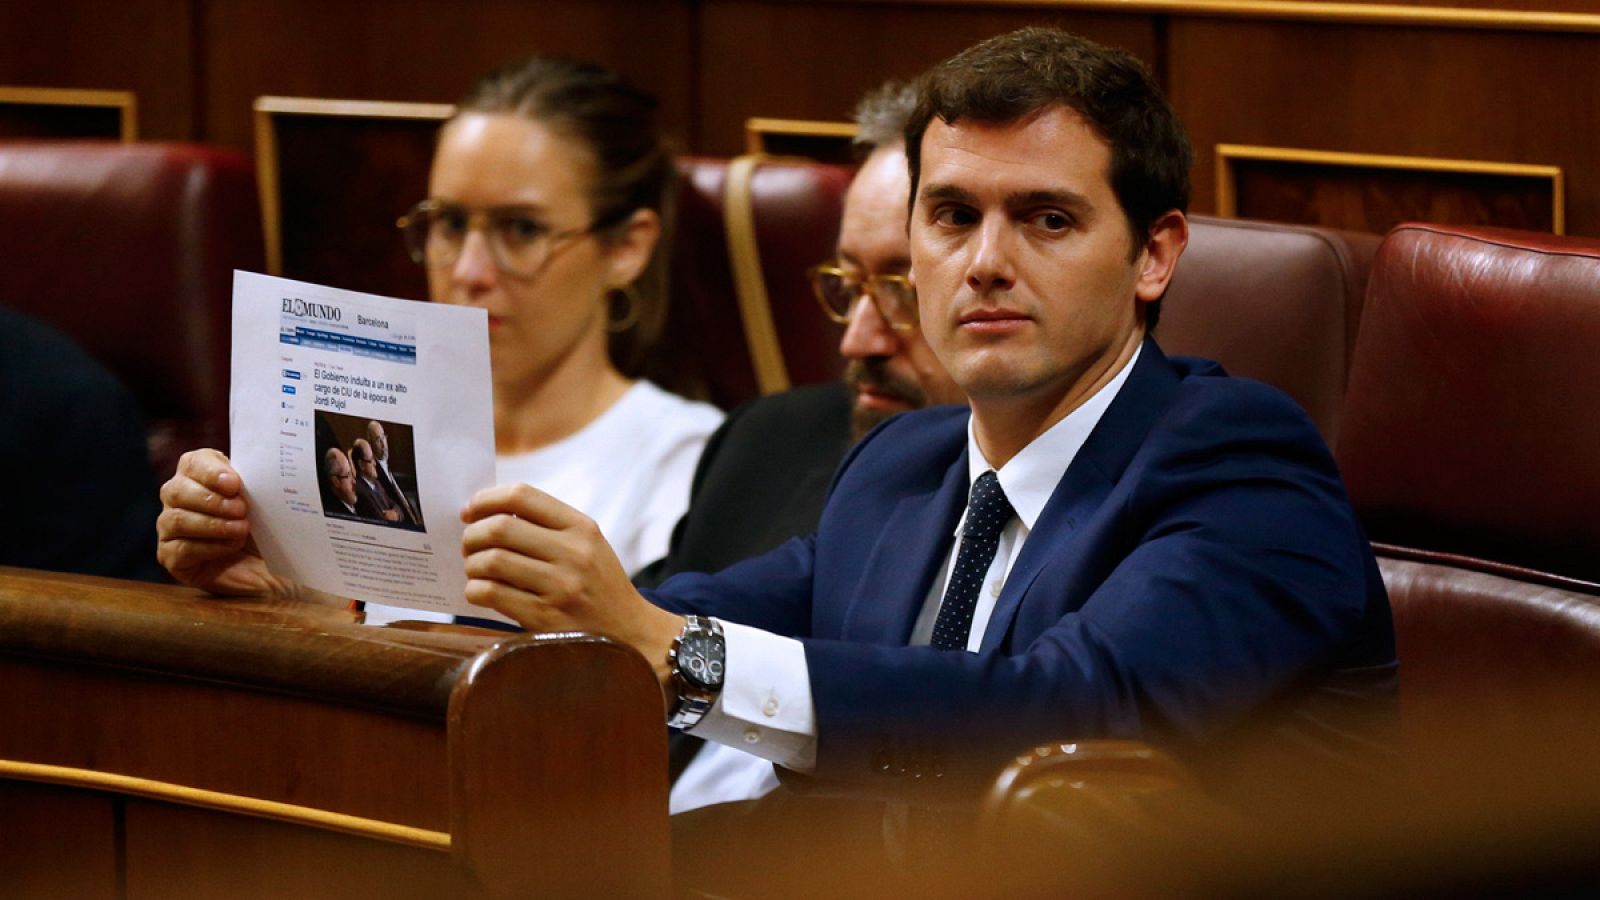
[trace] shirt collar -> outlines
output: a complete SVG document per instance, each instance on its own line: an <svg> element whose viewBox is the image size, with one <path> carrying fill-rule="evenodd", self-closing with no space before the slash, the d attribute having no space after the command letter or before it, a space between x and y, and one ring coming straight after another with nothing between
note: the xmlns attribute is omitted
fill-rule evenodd
<svg viewBox="0 0 1600 900"><path fill-rule="evenodd" d="M1142 351L1142 343L1117 374L1083 403L1028 444L996 472L1002 490L1024 526L1030 532L1057 485L1131 372ZM983 456L977 444L972 422L969 417L968 432L969 485L992 467Z"/></svg>

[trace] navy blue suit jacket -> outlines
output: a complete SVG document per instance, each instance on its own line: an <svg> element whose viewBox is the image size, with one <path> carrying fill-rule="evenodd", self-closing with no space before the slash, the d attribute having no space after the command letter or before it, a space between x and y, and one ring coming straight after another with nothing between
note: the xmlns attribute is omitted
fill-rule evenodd
<svg viewBox="0 0 1600 900"><path fill-rule="evenodd" d="M1330 455L1309 418L1282 393L1256 382L1226 377L1213 362L1167 358L1148 339L1133 371L1055 490L1012 567L977 654L906 646L914 621L948 552L968 488L965 407L944 407L901 415L883 424L853 448L838 472L816 534L711 575L685 573L648 595L667 609L717 616L802 640L818 719L817 775L867 783L949 773L991 777L1003 759L1036 743L1069 738L1131 737L1183 745L1204 744L1286 699L1322 694L1358 708L1391 704L1396 653L1387 598L1367 541L1354 518Z"/></svg>

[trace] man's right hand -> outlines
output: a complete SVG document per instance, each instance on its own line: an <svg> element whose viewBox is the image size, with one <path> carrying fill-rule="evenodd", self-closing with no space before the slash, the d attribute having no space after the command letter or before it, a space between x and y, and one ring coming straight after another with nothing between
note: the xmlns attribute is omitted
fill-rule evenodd
<svg viewBox="0 0 1600 900"><path fill-rule="evenodd" d="M160 489L163 510L157 522L159 561L179 582L219 594L240 595L289 595L295 593L293 584L272 574L251 544L247 515L248 505L243 495L242 480L225 455L216 450L202 449L183 454L175 475Z"/></svg>

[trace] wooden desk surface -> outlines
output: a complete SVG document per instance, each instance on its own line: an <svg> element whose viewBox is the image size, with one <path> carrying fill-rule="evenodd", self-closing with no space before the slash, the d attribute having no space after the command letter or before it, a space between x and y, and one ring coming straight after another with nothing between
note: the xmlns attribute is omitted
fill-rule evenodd
<svg viewBox="0 0 1600 900"><path fill-rule="evenodd" d="M495 885L579 885L605 893L665 884L667 865L665 738L659 689L647 663L630 649L602 637L586 635L514 635L456 626L364 627L354 611L301 603L213 598L186 588L0 568L0 738L0 762L137 778L157 785L156 800L183 805L180 794L161 795L159 785L222 797L214 809L237 814L255 801L370 821L369 838L449 851L457 869L469 872L492 895ZM156 869L133 849L182 846L170 810L160 812L164 841L141 840L129 807L122 847L129 885ZM215 821L193 826L208 835L225 834ZM72 785L71 777L42 780Z"/></svg>

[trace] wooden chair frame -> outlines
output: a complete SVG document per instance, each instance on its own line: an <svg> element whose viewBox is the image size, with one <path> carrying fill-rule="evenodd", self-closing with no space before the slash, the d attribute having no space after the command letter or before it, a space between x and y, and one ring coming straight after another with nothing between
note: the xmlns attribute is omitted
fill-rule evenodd
<svg viewBox="0 0 1600 900"><path fill-rule="evenodd" d="M750 154L771 153L773 149L767 146L767 139L769 135L830 139L841 139L847 142L855 137L858 129L854 123L846 122L758 117L750 117L745 121L745 151Z"/></svg>
<svg viewBox="0 0 1600 900"><path fill-rule="evenodd" d="M1215 148L1215 173L1217 216L1224 218L1238 218L1238 206L1236 168L1241 161L1258 161L1316 166L1498 176L1548 181L1551 194L1552 232L1558 235L1565 234L1564 171L1556 166L1409 156L1342 152L1248 145L1218 144Z"/></svg>
<svg viewBox="0 0 1600 900"><path fill-rule="evenodd" d="M119 139L126 144L138 141L138 111L137 96L132 91L0 86L0 105L58 106L103 108L117 110L120 126Z"/></svg>
<svg viewBox="0 0 1600 900"><path fill-rule="evenodd" d="M271 96L261 96L253 102L255 151L269 274L282 275L282 206L277 128L277 120L290 116L358 119L403 119L443 123L454 114L455 108L452 104L440 104Z"/></svg>

